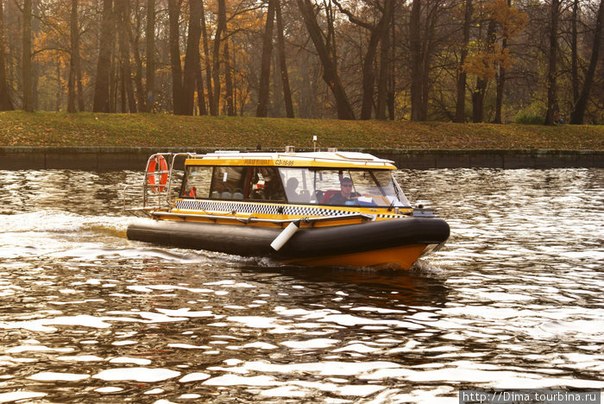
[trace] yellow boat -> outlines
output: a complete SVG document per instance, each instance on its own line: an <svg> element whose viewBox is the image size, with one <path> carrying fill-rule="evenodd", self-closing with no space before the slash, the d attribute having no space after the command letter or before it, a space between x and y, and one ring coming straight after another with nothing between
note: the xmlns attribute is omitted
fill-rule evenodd
<svg viewBox="0 0 604 404"><path fill-rule="evenodd" d="M441 247L449 236L449 224L426 210L412 208L393 175L396 168L393 162L364 153L331 150L324 152L296 152L289 146L284 153L221 151L206 154L184 153L161 153L150 156L146 168L143 192L143 209L155 220L131 224L127 230L128 239L187 248L201 249L245 256L269 257L288 264L318 266L389 266L407 270L423 255Z"/></svg>

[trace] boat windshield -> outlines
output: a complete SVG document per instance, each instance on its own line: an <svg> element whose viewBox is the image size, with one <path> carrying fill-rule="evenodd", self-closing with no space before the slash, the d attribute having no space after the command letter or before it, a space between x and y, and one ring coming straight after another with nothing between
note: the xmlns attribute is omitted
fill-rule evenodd
<svg viewBox="0 0 604 404"><path fill-rule="evenodd" d="M278 168L284 185L288 202L350 206L409 207L409 202L389 170L361 169L345 169L285 168Z"/></svg>

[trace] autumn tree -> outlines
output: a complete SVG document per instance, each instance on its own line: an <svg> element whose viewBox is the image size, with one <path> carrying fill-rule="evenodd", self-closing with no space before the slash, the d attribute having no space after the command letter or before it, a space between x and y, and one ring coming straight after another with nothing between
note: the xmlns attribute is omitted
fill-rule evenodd
<svg viewBox="0 0 604 404"><path fill-rule="evenodd" d="M485 98L490 80L496 80L496 101L494 122L501 123L502 119L503 96L506 77L506 70L511 66L513 61L508 48L509 39L517 35L526 23L526 15L517 9L511 6L507 0L490 0L481 6L484 14L484 18L479 26L481 29L486 23L486 33L484 37L478 36L475 42L476 46L467 57L463 69L476 77L476 83L472 92L472 122L483 122L485 118Z"/></svg>

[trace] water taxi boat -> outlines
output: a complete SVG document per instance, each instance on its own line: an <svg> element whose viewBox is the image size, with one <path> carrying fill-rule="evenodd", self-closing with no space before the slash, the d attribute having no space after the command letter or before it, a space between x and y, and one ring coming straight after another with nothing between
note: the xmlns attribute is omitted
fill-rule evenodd
<svg viewBox="0 0 604 404"><path fill-rule="evenodd" d="M143 191L143 209L152 219L131 224L127 230L127 238L133 240L247 256L268 257L287 264L318 266L388 266L408 270L419 257L442 246L449 236L449 224L424 209L413 209L393 175L396 168L393 162L364 153L335 151L296 152L289 146L285 152L253 152L219 151L206 154L184 153L161 153L150 156L146 167Z"/></svg>

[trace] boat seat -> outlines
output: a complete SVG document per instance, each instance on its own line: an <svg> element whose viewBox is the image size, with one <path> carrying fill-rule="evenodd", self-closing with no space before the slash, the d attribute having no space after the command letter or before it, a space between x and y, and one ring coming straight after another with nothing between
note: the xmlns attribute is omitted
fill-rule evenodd
<svg viewBox="0 0 604 404"><path fill-rule="evenodd" d="M232 195L232 199L241 200L244 198L243 193L239 192L234 192Z"/></svg>
<svg viewBox="0 0 604 404"><path fill-rule="evenodd" d="M217 191L213 191L211 194L211 199L219 199L220 197L220 193Z"/></svg>
<svg viewBox="0 0 604 404"><path fill-rule="evenodd" d="M221 195L221 199L231 199L233 198L233 194L232 193L228 191L223 191Z"/></svg>

